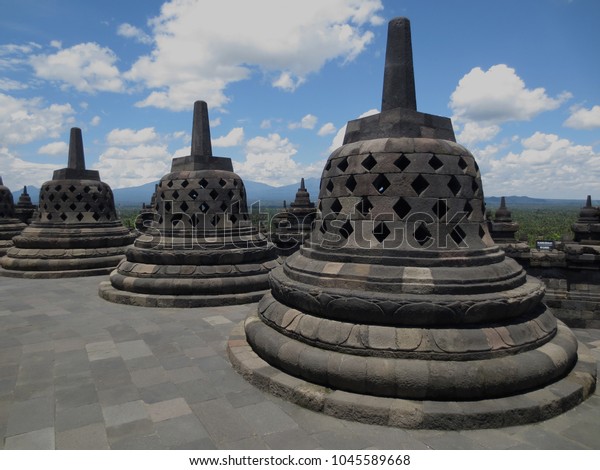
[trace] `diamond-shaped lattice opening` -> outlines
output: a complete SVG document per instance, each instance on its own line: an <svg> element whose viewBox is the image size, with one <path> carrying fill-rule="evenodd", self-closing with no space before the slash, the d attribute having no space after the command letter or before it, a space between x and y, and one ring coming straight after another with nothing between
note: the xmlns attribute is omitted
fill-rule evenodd
<svg viewBox="0 0 600 470"><path fill-rule="evenodd" d="M175 213L177 214L173 214L171 218L171 223L173 227L177 227L175 226L179 225L178 222L181 222L183 217L183 214L179 213Z"/></svg>
<svg viewBox="0 0 600 470"><path fill-rule="evenodd" d="M422 246L423 246L431 240L431 233L427 227L426 227L425 223L421 222L419 226L415 229L414 236L415 240Z"/></svg>
<svg viewBox="0 0 600 470"><path fill-rule="evenodd" d="M473 212L473 208L468 200L465 204L463 210L467 215L467 218L470 218Z"/></svg>
<svg viewBox="0 0 600 470"><path fill-rule="evenodd" d="M225 187L227 183L222 177L219 182L219 184L221 187Z"/></svg>
<svg viewBox="0 0 600 470"><path fill-rule="evenodd" d="M391 184L384 174L379 174L372 183L375 188L379 194L383 194L385 191Z"/></svg>
<svg viewBox="0 0 600 470"><path fill-rule="evenodd" d="M48 209L48 205L46 204L44 204L43 207L44 210L47 210Z"/></svg>
<svg viewBox="0 0 600 470"><path fill-rule="evenodd" d="M65 194L67 193L63 193L61 196L61 200L64 202L65 202L70 198Z"/></svg>
<svg viewBox="0 0 600 470"><path fill-rule="evenodd" d="M191 218L190 217L190 222L193 228L197 226L200 219L197 214L193 214Z"/></svg>
<svg viewBox="0 0 600 470"><path fill-rule="evenodd" d="M194 189L192 189L188 194L191 199L195 201L198 196L198 194L196 190Z"/></svg>
<svg viewBox="0 0 600 470"><path fill-rule="evenodd" d="M180 206L181 210L185 212L187 212L188 208L189 208L188 204L184 201L183 201Z"/></svg>
<svg viewBox="0 0 600 470"><path fill-rule="evenodd" d="M343 172L345 172L349 165L347 161L347 157L345 157L338 163L337 167Z"/></svg>
<svg viewBox="0 0 600 470"><path fill-rule="evenodd" d="M221 217L220 216L215 214L212 218L211 222L213 226L215 226L216 227L221 219Z"/></svg>
<svg viewBox="0 0 600 470"><path fill-rule="evenodd" d="M235 193L231 190L229 190L227 194L227 195L230 200L234 197Z"/></svg>
<svg viewBox="0 0 600 470"><path fill-rule="evenodd" d="M64 221L69 217L67 216L64 212L60 214L60 218Z"/></svg>
<svg viewBox="0 0 600 470"><path fill-rule="evenodd" d="M91 189L89 186L85 186L83 189L83 190L85 193L89 193Z"/></svg>
<svg viewBox="0 0 600 470"><path fill-rule="evenodd" d="M199 186L202 188L206 188L208 184L208 181L204 178L202 178L199 182Z"/></svg>
<svg viewBox="0 0 600 470"><path fill-rule="evenodd" d="M325 234L327 230L326 227L326 222L327 221L323 220L320 225L319 230L322 234Z"/></svg>
<svg viewBox="0 0 600 470"><path fill-rule="evenodd" d="M47 187L46 185L44 189L47 193L48 192L50 188L47 184Z"/></svg>
<svg viewBox="0 0 600 470"><path fill-rule="evenodd" d="M479 173L479 167L476 161L474 161L474 167L477 173L478 171Z"/></svg>
<svg viewBox="0 0 600 470"><path fill-rule="evenodd" d="M464 171L467 167L468 165L466 161L465 161L463 157L459 157L458 165L460 169Z"/></svg>
<svg viewBox="0 0 600 470"><path fill-rule="evenodd" d="M220 208L222 211L226 211L228 209L228 205L224 202L223 201L220 207Z"/></svg>
<svg viewBox="0 0 600 470"><path fill-rule="evenodd" d="M361 163L361 165L365 168L370 171L377 163L376 159L375 159L371 153L369 153L369 154Z"/></svg>
<svg viewBox="0 0 600 470"><path fill-rule="evenodd" d="M342 208L342 206L338 199L336 198L330 207L332 212L336 213L336 214L340 212Z"/></svg>
<svg viewBox="0 0 600 470"><path fill-rule="evenodd" d="M98 192L100 192L100 194L103 190L102 186L100 185L98 185L97 188Z"/></svg>
<svg viewBox="0 0 600 470"><path fill-rule="evenodd" d="M171 211L172 207L172 206L170 201L166 201L168 202L165 202L164 207L166 211Z"/></svg>
<svg viewBox="0 0 600 470"><path fill-rule="evenodd" d="M354 228L352 227L352 223L348 220L346 220L344 224L340 227L340 236L344 237L347 240L354 231Z"/></svg>
<svg viewBox="0 0 600 470"><path fill-rule="evenodd" d="M54 209L57 211L61 209L61 205L58 203L54 205Z"/></svg>
<svg viewBox="0 0 600 470"><path fill-rule="evenodd" d="M364 216L368 215L372 209L374 207L373 206L367 197L363 197L356 205L355 207L358 212L359 212Z"/></svg>
<svg viewBox="0 0 600 470"><path fill-rule="evenodd" d="M235 179L233 181L233 186L236 187L238 186L238 181L239 180Z"/></svg>
<svg viewBox="0 0 600 470"><path fill-rule="evenodd" d="M345 184L346 188L353 192L356 187L357 183L354 177L354 176L351 175L346 181Z"/></svg>
<svg viewBox="0 0 600 470"><path fill-rule="evenodd" d="M461 189L461 185L457 178L453 175L450 179L447 186L451 191L454 196L455 196L459 193Z"/></svg>
<svg viewBox="0 0 600 470"><path fill-rule="evenodd" d="M475 193L479 190L479 186L476 180L477 179L473 179L471 185L473 193Z"/></svg>
<svg viewBox="0 0 600 470"><path fill-rule="evenodd" d="M229 218L232 224L235 224L237 222L238 218L235 214L231 214L230 213Z"/></svg>
<svg viewBox="0 0 600 470"><path fill-rule="evenodd" d="M160 198L164 200L165 199L165 195L162 191L159 196L160 196Z"/></svg>
<svg viewBox="0 0 600 470"><path fill-rule="evenodd" d="M172 180L169 180L169 183L168 181L167 185L170 189L173 185L174 184Z"/></svg>
<svg viewBox="0 0 600 470"><path fill-rule="evenodd" d="M325 171L329 171L331 167L331 162L332 161L328 160L325 167Z"/></svg>
<svg viewBox="0 0 600 470"><path fill-rule="evenodd" d="M391 232L387 226L384 222L381 222L374 228L373 233L374 237L378 240L379 243L381 243L388 237Z"/></svg>
<svg viewBox="0 0 600 470"><path fill-rule="evenodd" d="M421 195L430 185L428 181L421 175L419 175L412 181L411 186L417 194L417 195Z"/></svg>
<svg viewBox="0 0 600 470"><path fill-rule="evenodd" d="M104 212L104 211L106 207L105 208L104 204L101 203L99 206L100 211L103 212Z"/></svg>
<svg viewBox="0 0 600 470"><path fill-rule="evenodd" d="M181 184L182 188L186 188L189 184L190 183L186 180L183 180Z"/></svg>
<svg viewBox="0 0 600 470"><path fill-rule="evenodd" d="M99 220L101 216L96 212L95 211L92 215L93 218L97 221Z"/></svg>
<svg viewBox="0 0 600 470"><path fill-rule="evenodd" d="M92 196L92 200L95 201L98 199L98 196L95 192Z"/></svg>
<svg viewBox="0 0 600 470"><path fill-rule="evenodd" d="M202 213L207 213L209 209L209 205L205 202L202 202L202 203L199 207Z"/></svg>
<svg viewBox="0 0 600 470"><path fill-rule="evenodd" d="M46 216L47 220L51 220L53 217L51 213L48 213Z"/></svg>
<svg viewBox="0 0 600 470"><path fill-rule="evenodd" d="M82 194L79 193L75 198L76 198L78 202L82 202L81 201L83 198Z"/></svg>
<svg viewBox="0 0 600 470"><path fill-rule="evenodd" d="M332 192L334 188L334 184L331 178L326 186L327 191L331 193Z"/></svg>
<svg viewBox="0 0 600 470"><path fill-rule="evenodd" d="M457 245L460 245L464 240L466 236L466 234L463 229L459 226L457 226L451 231L450 235L451 237Z"/></svg>
<svg viewBox="0 0 600 470"><path fill-rule="evenodd" d="M209 194L212 199L215 200L216 200L219 194L214 188Z"/></svg>
<svg viewBox="0 0 600 470"><path fill-rule="evenodd" d="M411 164L410 159L409 159L403 154L399 157L398 157L394 163L394 165L402 171L403 171Z"/></svg>
<svg viewBox="0 0 600 470"><path fill-rule="evenodd" d="M478 232L481 239L483 239L485 235L485 231L483 227L480 224L479 229L479 231Z"/></svg>
<svg viewBox="0 0 600 470"><path fill-rule="evenodd" d="M81 221L84 217L84 216L80 211L76 216L76 218L79 220L77 221Z"/></svg>
<svg viewBox="0 0 600 470"><path fill-rule="evenodd" d="M448 208L445 200L441 199L440 199L433 205L432 209L434 213L438 218L438 219L442 219L447 213L448 212Z"/></svg>
<svg viewBox="0 0 600 470"><path fill-rule="evenodd" d="M486 212L486 206L484 201L481 201L481 214L485 214Z"/></svg>
<svg viewBox="0 0 600 470"><path fill-rule="evenodd" d="M178 191L174 191L172 194L172 196L174 199L178 199L180 195L179 195Z"/></svg>
<svg viewBox="0 0 600 470"><path fill-rule="evenodd" d="M111 220L111 216L110 213L106 213L106 215L105 215L107 220Z"/></svg>
<svg viewBox="0 0 600 470"><path fill-rule="evenodd" d="M440 169L443 165L443 162L435 155L433 155L428 162L429 166L436 170Z"/></svg>
<svg viewBox="0 0 600 470"><path fill-rule="evenodd" d="M53 201L55 199L55 195L54 194L50 194L48 197L49 202L50 201Z"/></svg>
<svg viewBox="0 0 600 470"><path fill-rule="evenodd" d="M73 211L77 208L77 207L75 203L73 203L68 207Z"/></svg>
<svg viewBox="0 0 600 470"><path fill-rule="evenodd" d="M401 218L399 219L404 219L410 212L412 208L404 198L400 198L393 207L394 212Z"/></svg>
<svg viewBox="0 0 600 470"><path fill-rule="evenodd" d="M56 186L55 189L56 191L60 191L62 188L62 187L60 184Z"/></svg>

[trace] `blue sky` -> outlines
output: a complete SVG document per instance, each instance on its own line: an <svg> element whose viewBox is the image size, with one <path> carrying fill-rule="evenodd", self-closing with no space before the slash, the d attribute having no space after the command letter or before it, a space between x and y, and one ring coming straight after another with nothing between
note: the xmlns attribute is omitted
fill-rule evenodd
<svg viewBox="0 0 600 470"><path fill-rule="evenodd" d="M380 110L387 21L398 15L411 19L418 110L452 117L458 141L471 150L481 166L486 196L523 195L542 197L584 199L586 195L600 196L600 27L600 2L593 0L508 0L483 2L479 0L361 0L278 0L160 1L0 0L0 173L13 191L26 184L38 186L66 164L69 127L82 127L87 166L100 170L102 179L115 188L140 185L158 179L169 170L172 157L188 155L193 102L201 98L209 103L214 155L232 157L235 169L243 178L277 186L320 175L328 154L339 145L346 121Z"/></svg>

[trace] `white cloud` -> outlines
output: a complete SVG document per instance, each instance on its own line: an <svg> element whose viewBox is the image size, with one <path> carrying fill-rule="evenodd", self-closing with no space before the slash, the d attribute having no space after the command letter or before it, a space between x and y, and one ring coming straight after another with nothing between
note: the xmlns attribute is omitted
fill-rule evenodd
<svg viewBox="0 0 600 470"><path fill-rule="evenodd" d="M15 190L24 185L34 185L38 187L52 178L53 172L56 168L56 164L46 164L26 161L14 154L6 147L0 147L0 160L2 163L2 175L4 184L12 190Z"/></svg>
<svg viewBox="0 0 600 470"><path fill-rule="evenodd" d="M28 85L24 83L10 79L6 78L0 78L0 90L8 91L15 90L20 90L27 89Z"/></svg>
<svg viewBox="0 0 600 470"><path fill-rule="evenodd" d="M50 46L55 48L57 49L61 49L62 47L62 42L59 40L53 40L50 42Z"/></svg>
<svg viewBox="0 0 600 470"><path fill-rule="evenodd" d="M70 104L53 104L44 108L41 98L25 99L19 99L0 93L0 141L4 144L26 144L44 138L58 138L68 125L73 123L74 110Z"/></svg>
<svg viewBox="0 0 600 470"><path fill-rule="evenodd" d="M457 141L468 147L478 142L485 142L492 139L500 132L501 128L497 124L483 125L473 121L465 122L461 132L457 136Z"/></svg>
<svg viewBox="0 0 600 470"><path fill-rule="evenodd" d="M271 121L272 120L266 119L262 121L261 120L260 127L262 129L268 129L272 126Z"/></svg>
<svg viewBox="0 0 600 470"><path fill-rule="evenodd" d="M19 45L17 44L6 44L0 45L0 69L5 70L10 70L18 68L27 63L28 57L32 52L41 48L39 44L31 42Z"/></svg>
<svg viewBox="0 0 600 470"><path fill-rule="evenodd" d="M498 64L485 71L478 67L474 68L460 80L455 90L452 94L449 105L454 113L454 119L461 122L475 121L481 124L498 124L509 121L529 120L541 112L557 109L565 101L571 97L570 93L564 93L555 98L549 97L544 88L527 89L522 79L517 75L515 70L504 64Z"/></svg>
<svg viewBox="0 0 600 470"><path fill-rule="evenodd" d="M61 142L52 142L43 146L38 149L38 154L57 155L61 155L66 156L68 153L68 144L65 142L59 141Z"/></svg>
<svg viewBox="0 0 600 470"><path fill-rule="evenodd" d="M117 30L117 34L122 37L131 38L140 43L145 44L152 44L152 38L142 30L128 23L124 23L119 26Z"/></svg>
<svg viewBox="0 0 600 470"><path fill-rule="evenodd" d="M242 144L244 137L244 130L241 126L236 128L234 128L226 135L212 140L212 146L217 147L229 147L238 146Z"/></svg>
<svg viewBox="0 0 600 470"><path fill-rule="evenodd" d="M149 143L157 140L158 136L153 127L149 127L138 130L128 129L114 129L109 132L106 137L107 143L112 146L132 146Z"/></svg>
<svg viewBox="0 0 600 470"><path fill-rule="evenodd" d="M592 109L580 108L571 109L572 113L568 119L564 123L565 126L572 128L589 130L597 128L600 128L600 105L596 105L591 108Z"/></svg>
<svg viewBox="0 0 600 470"><path fill-rule="evenodd" d="M296 146L287 139L274 132L266 137L259 136L249 140L246 145L246 156L243 162L234 161L234 169L242 178L275 186L280 186L296 182L302 177L320 176L325 162L319 161L307 166L301 165L293 159L297 152Z"/></svg>
<svg viewBox="0 0 600 470"><path fill-rule="evenodd" d="M165 145L137 145L129 148L110 147L100 155L99 162L93 167L100 171L102 179L114 188L137 186L159 179L169 171L171 160L171 155Z"/></svg>
<svg viewBox="0 0 600 470"><path fill-rule="evenodd" d="M46 55L35 55L30 57L30 62L34 69L37 77L49 80L54 80L62 83L63 88L72 87L81 92L93 93L100 91L121 92L125 90L124 83L116 66L117 57L112 50L106 47L102 47L95 43L82 43L66 49L62 49L54 54Z"/></svg>
<svg viewBox="0 0 600 470"><path fill-rule="evenodd" d="M326 62L336 59L352 61L374 37L368 26L381 24L381 18L376 15L382 8L381 0L306 0L302 2L282 2L278 0L259 0L251 2L224 0L212 3L210 9L202 2L179 0L162 4L160 15L149 21L155 46L150 54L140 58L125 75L129 79L144 84L150 91L149 95L136 105L182 110L188 109L199 96L208 101L212 108L222 107L230 101L225 91L229 84L249 78L257 69L266 74L274 86L291 91L303 82L309 74L319 71Z"/></svg>
<svg viewBox="0 0 600 470"><path fill-rule="evenodd" d="M96 126L100 124L101 120L100 116L97 115L93 117L90 122L90 125L95 127Z"/></svg>
<svg viewBox="0 0 600 470"><path fill-rule="evenodd" d="M320 136L324 136L335 133L336 132L336 128L332 122L327 122L329 123L324 124L319 130L317 134Z"/></svg>
<svg viewBox="0 0 600 470"><path fill-rule="evenodd" d="M318 119L317 117L311 114L307 114L302 118L300 122L294 122L289 124L288 127L290 129L296 129L300 128L307 129L314 129Z"/></svg>

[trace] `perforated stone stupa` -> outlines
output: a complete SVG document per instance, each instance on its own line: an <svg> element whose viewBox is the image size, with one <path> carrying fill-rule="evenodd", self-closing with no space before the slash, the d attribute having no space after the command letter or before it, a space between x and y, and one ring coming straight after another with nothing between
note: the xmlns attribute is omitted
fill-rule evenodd
<svg viewBox="0 0 600 470"><path fill-rule="evenodd" d="M8 187L4 186L2 178L0 176L0 257L4 256L9 248L13 246L12 238L20 233L27 226L19 220L16 216L14 201L12 193Z"/></svg>
<svg viewBox="0 0 600 470"><path fill-rule="evenodd" d="M15 213L16 217L22 222L27 224L31 223L31 221L36 209L31 200L31 198L27 191L27 187L25 185L21 194L15 207Z"/></svg>
<svg viewBox="0 0 600 470"><path fill-rule="evenodd" d="M590 194L587 197L585 206L581 208L578 219L572 226L572 230L574 233L574 241L584 245L600 245L600 209L592 206L592 200Z"/></svg>
<svg viewBox="0 0 600 470"><path fill-rule="evenodd" d="M449 118L424 114L416 110L409 20L397 17L389 24L382 108L380 114L348 122L344 145L331 154L323 171L316 226L301 248L270 274L271 292L261 299L258 308L232 336L228 350L233 366L255 385L314 410L347 419L403 427L464 428L504 426L545 419L566 410L588 397L595 388L596 364L567 327L558 322L542 301L545 289L540 281L530 277L492 242L486 222L480 171L472 154L456 142Z"/></svg>
<svg viewBox="0 0 600 470"><path fill-rule="evenodd" d="M127 247L132 243L134 238L118 219L111 188L100 180L98 171L86 170L81 129L71 128L68 167L54 171L52 180L41 185L37 216L23 232L13 239L14 245L2 260L0 274L7 276L35 278L74 277L107 274L121 261Z"/></svg>
<svg viewBox="0 0 600 470"><path fill-rule="evenodd" d="M305 186L304 178L302 178L300 186L296 194L295 199L287 209L284 200L284 207L282 212L276 216L275 225L275 231L271 238L278 250L279 256L288 256L297 251L302 243L309 235L312 229L312 224L316 215L316 209L314 204L310 199L310 195Z"/></svg>
<svg viewBox="0 0 600 470"><path fill-rule="evenodd" d="M171 171L161 179L157 189L154 209L157 220L153 226L146 229L127 253L127 258L110 274L110 282L101 283L99 291L101 297L114 302L145 306L176 307L190 307L235 304L258 301L268 288L268 271L279 264L274 246L252 226L247 209L246 195L243 181L233 170L231 159L212 155L207 105L199 100L194 107L191 155L173 159Z"/></svg>

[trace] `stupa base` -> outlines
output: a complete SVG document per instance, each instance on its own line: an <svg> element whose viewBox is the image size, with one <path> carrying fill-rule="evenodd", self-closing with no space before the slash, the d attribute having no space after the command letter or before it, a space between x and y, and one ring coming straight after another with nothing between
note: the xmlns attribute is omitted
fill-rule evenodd
<svg viewBox="0 0 600 470"><path fill-rule="evenodd" d="M443 429L447 430L493 428L525 424L546 420L562 413L578 405L594 393L596 385L597 363L584 344L578 343L578 361L568 375L542 388L517 395L499 398L467 401L412 400L374 396L335 390L306 381L288 374L270 365L256 354L247 342L243 322L234 327L227 346L228 355L233 366L244 378L258 388L308 409L346 420L381 425L413 429Z"/></svg>
<svg viewBox="0 0 600 470"><path fill-rule="evenodd" d="M266 294L267 290L263 290L243 293L217 295L164 295L148 294L125 291L120 290L113 287L110 281L104 281L100 283L98 292L100 297L108 301L122 304L146 307L171 308L185 308L206 307L236 305L256 302Z"/></svg>
<svg viewBox="0 0 600 470"><path fill-rule="evenodd" d="M81 269L46 271L24 271L5 269L0 266L0 277L6 277L32 279L41 279L64 278L80 277L103 276L110 274L110 272L114 270L114 266L109 266L109 267L90 269Z"/></svg>

